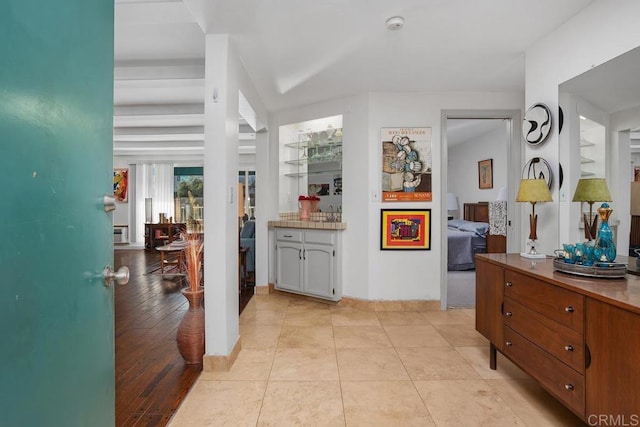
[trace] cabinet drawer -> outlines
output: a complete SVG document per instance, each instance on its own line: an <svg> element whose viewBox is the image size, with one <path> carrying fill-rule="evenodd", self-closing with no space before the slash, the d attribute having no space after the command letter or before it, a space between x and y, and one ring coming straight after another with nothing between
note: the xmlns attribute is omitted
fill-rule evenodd
<svg viewBox="0 0 640 427"><path fill-rule="evenodd" d="M504 354L507 356L529 374L540 382L547 390L575 412L584 417L585 411L585 385L584 376L574 370L509 328L505 327L505 339Z"/></svg>
<svg viewBox="0 0 640 427"><path fill-rule="evenodd" d="M584 373L585 364L584 355L584 338L582 334L552 320L508 298L504 299L504 324L553 355L579 372Z"/></svg>
<svg viewBox="0 0 640 427"><path fill-rule="evenodd" d="M276 240L280 241L297 242L302 243L303 232L298 230L292 229L276 229Z"/></svg>
<svg viewBox="0 0 640 427"><path fill-rule="evenodd" d="M505 276L505 296L510 298L539 313L580 333L584 332L584 297L578 294L522 274L506 269Z"/></svg>
<svg viewBox="0 0 640 427"><path fill-rule="evenodd" d="M329 231L312 231L306 230L304 238L306 243L311 243L331 245L335 244L335 232Z"/></svg>

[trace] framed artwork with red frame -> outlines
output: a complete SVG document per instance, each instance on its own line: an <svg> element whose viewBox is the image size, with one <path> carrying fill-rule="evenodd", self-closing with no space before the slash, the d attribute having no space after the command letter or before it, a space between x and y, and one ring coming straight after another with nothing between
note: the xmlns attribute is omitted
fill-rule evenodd
<svg viewBox="0 0 640 427"><path fill-rule="evenodd" d="M380 250L430 250L430 242L431 230L430 223L431 209L381 209L381 235Z"/></svg>

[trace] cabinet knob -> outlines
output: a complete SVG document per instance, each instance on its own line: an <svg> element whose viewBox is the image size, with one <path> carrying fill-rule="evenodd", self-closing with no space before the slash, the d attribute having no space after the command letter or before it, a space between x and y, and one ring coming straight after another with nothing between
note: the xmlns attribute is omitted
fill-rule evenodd
<svg viewBox="0 0 640 427"><path fill-rule="evenodd" d="M510 312L507 312L505 313L507 317L512 317L512 312L508 311Z"/></svg>
<svg viewBox="0 0 640 427"><path fill-rule="evenodd" d="M574 390L574 388L573 384L565 384L565 389L568 390Z"/></svg>
<svg viewBox="0 0 640 427"><path fill-rule="evenodd" d="M506 341L506 346L512 346L512 342L510 341Z"/></svg>
<svg viewBox="0 0 640 427"><path fill-rule="evenodd" d="M513 286L512 282L506 282L506 287L511 287Z"/></svg>
<svg viewBox="0 0 640 427"><path fill-rule="evenodd" d="M569 307L565 307L565 311L569 313L570 313L574 312L574 308L571 306L567 306Z"/></svg>
<svg viewBox="0 0 640 427"><path fill-rule="evenodd" d="M573 351L574 349L575 348L571 345L567 345L564 347L566 351Z"/></svg>

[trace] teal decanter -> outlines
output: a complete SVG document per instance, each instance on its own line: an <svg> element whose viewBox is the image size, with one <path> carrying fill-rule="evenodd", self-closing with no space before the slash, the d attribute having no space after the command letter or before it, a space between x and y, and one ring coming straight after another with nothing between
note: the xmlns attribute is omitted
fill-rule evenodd
<svg viewBox="0 0 640 427"><path fill-rule="evenodd" d="M613 233L608 223L610 215L613 211L607 203L603 203L599 209L597 210L601 220L594 247L595 262L613 262L617 256L616 248L613 237Z"/></svg>

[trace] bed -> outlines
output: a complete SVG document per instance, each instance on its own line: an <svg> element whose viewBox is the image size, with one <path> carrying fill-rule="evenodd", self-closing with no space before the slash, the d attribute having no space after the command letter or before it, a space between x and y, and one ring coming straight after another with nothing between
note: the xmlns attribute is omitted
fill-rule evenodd
<svg viewBox="0 0 640 427"><path fill-rule="evenodd" d="M487 250L487 236L489 228L488 217L488 203L465 203L464 207L465 219L461 220L457 219L448 220L448 271L458 271L471 270L475 269L475 253L485 253Z"/></svg>

